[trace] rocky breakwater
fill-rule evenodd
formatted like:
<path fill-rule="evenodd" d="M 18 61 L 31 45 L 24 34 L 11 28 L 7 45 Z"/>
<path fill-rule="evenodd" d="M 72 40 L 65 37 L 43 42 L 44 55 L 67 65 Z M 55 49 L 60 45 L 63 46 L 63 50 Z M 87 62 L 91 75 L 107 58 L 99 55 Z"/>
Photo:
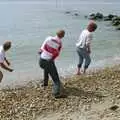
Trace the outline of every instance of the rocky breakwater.
<path fill-rule="evenodd" d="M 111 25 L 112 25 L 113 27 L 114 25 L 116 30 L 120 30 L 120 16 L 116 15 L 110 14 L 106 16 L 105 17 L 102 13 L 96 12 L 98 13 L 93 13 L 87 16 L 87 17 L 85 15 L 85 18 L 89 18 L 87 19 L 98 21 L 110 21 Z"/>

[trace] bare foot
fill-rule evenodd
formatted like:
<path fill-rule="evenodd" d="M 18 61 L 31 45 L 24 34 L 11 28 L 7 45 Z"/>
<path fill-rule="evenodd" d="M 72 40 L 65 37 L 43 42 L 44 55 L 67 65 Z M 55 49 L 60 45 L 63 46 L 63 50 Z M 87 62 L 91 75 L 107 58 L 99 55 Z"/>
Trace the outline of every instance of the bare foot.
<path fill-rule="evenodd" d="M 79 72 L 77 72 L 76 75 L 81 75 L 81 73 Z"/>

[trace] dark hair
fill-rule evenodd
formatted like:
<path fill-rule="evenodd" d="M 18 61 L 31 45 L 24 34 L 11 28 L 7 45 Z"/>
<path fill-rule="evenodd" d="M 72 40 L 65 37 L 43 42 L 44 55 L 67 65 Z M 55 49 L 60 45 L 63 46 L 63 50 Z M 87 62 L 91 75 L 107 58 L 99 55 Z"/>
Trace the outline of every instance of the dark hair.
<path fill-rule="evenodd" d="M 96 30 L 97 29 L 97 25 L 94 21 L 90 21 L 87 28 L 88 28 L 89 31 L 92 32 Z"/>
<path fill-rule="evenodd" d="M 6 51 L 10 49 L 11 47 L 11 41 L 6 41 L 3 45 L 4 50 Z"/>

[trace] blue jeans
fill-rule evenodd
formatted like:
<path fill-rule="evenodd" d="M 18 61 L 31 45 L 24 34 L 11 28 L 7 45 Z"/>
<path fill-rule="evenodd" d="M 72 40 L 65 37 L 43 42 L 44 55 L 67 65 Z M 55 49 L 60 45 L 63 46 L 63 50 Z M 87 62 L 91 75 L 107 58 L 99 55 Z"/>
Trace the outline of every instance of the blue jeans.
<path fill-rule="evenodd" d="M 47 86 L 48 85 L 49 75 L 50 75 L 52 79 L 54 84 L 53 89 L 53 93 L 55 96 L 60 94 L 60 84 L 61 84 L 59 79 L 59 75 L 58 74 L 57 69 L 53 60 L 45 60 L 40 58 L 39 63 L 40 67 L 44 70 L 44 79 L 43 83 L 44 81 L 44 86 Z"/>
<path fill-rule="evenodd" d="M 85 59 L 84 69 L 87 69 L 91 62 L 91 60 L 90 56 L 86 50 L 85 48 L 81 48 L 77 47 L 77 51 L 79 58 L 78 68 L 81 68 L 84 61 Z"/>

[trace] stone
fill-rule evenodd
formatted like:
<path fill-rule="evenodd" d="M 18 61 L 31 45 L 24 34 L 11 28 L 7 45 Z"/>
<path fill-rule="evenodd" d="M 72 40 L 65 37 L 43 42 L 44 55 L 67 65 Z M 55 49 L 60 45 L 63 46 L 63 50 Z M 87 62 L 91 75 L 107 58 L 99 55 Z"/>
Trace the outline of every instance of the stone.
<path fill-rule="evenodd" d="M 120 30 L 120 26 L 119 24 L 116 28 L 116 30 Z"/>
<path fill-rule="evenodd" d="M 70 11 L 66 11 L 65 14 L 70 14 L 71 12 Z"/>
<path fill-rule="evenodd" d="M 120 107 L 116 105 L 114 105 L 110 107 L 111 108 L 109 109 L 114 111 Z"/>

